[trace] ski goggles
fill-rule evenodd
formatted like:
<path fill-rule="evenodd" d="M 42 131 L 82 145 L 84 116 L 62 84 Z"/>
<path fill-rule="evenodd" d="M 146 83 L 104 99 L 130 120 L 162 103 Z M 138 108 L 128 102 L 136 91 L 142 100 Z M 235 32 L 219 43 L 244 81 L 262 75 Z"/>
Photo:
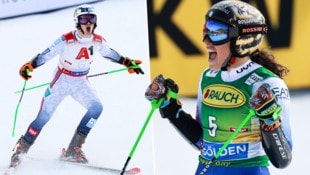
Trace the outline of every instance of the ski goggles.
<path fill-rule="evenodd" d="M 78 18 L 78 23 L 84 25 L 88 23 L 93 24 L 97 23 L 96 22 L 96 15 L 90 14 L 86 14 L 84 15 L 80 15 Z"/>
<path fill-rule="evenodd" d="M 208 19 L 205 24 L 203 33 L 204 33 L 203 41 L 208 38 L 208 39 L 211 43 L 215 45 L 219 45 L 229 41 L 230 37 L 229 36 L 229 32 L 230 26 L 226 24 L 215 20 L 209 19 Z"/>
<path fill-rule="evenodd" d="M 266 24 L 249 25 L 234 27 L 231 26 L 225 23 L 221 22 L 211 19 L 207 19 L 207 20 L 204 27 L 203 33 L 204 37 L 203 36 L 203 41 L 208 38 L 208 39 L 212 44 L 217 45 L 223 44 L 229 41 L 231 39 L 230 38 L 251 34 L 266 34 L 268 30 Z"/>

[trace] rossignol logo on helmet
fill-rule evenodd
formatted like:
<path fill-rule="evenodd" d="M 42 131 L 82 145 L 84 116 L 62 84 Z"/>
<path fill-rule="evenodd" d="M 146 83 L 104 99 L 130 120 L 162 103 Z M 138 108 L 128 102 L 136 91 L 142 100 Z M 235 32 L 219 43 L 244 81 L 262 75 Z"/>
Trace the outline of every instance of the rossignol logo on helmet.
<path fill-rule="evenodd" d="M 242 34 L 258 33 L 267 33 L 267 27 L 265 26 L 255 26 L 253 27 L 248 27 L 242 28 L 241 33 Z"/>
<path fill-rule="evenodd" d="M 232 86 L 225 85 L 219 84 L 215 84 L 213 85 L 207 86 L 203 91 L 203 103 L 210 106 L 224 108 L 233 108 L 238 107 L 243 105 L 246 101 L 245 95 L 239 90 Z"/>

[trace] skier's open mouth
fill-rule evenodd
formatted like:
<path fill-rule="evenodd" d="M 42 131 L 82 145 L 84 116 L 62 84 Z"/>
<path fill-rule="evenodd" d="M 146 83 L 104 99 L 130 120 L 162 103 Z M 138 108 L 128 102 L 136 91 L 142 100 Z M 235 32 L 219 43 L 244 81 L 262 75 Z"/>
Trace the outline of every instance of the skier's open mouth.
<path fill-rule="evenodd" d="M 91 32 L 91 27 L 86 27 L 87 32 Z"/>
<path fill-rule="evenodd" d="M 211 61 L 215 60 L 217 56 L 217 52 L 209 52 L 209 61 Z"/>

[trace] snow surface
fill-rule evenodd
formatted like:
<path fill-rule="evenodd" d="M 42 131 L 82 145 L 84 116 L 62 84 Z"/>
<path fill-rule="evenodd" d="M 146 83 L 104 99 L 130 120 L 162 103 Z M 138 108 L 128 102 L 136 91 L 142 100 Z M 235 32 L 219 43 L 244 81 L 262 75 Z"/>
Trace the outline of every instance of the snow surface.
<path fill-rule="evenodd" d="M 96 3 L 94 5 L 98 12 L 98 27 L 95 31 L 104 36 L 112 48 L 129 57 L 143 60 L 142 66 L 146 75 L 131 75 L 126 72 L 121 72 L 90 78 L 90 81 L 102 100 L 104 108 L 102 115 L 89 135 L 83 149 L 92 164 L 121 169 L 125 162 L 151 109 L 151 105 L 144 97 L 145 90 L 150 81 L 149 64 L 146 1 L 136 0 L 115 0 Z M 11 136 L 14 114 L 20 94 L 14 94 L 14 91 L 22 89 L 23 81 L 17 73 L 21 65 L 43 50 L 62 34 L 74 29 L 74 24 L 72 18 L 73 8 L 70 8 L 50 13 L 40 14 L 0 21 L 1 45 L 1 66 L 3 74 L 0 78 L 1 85 L 0 130 L 0 168 L 4 169 L 9 163 L 13 148 L 17 140 L 25 131 L 38 112 L 40 103 L 45 87 L 25 92 L 19 108 L 15 138 Z M 127 167 L 141 167 L 143 175 L 185 175 L 194 174 L 198 160 L 198 152 L 189 145 L 175 130 L 169 122 L 160 117 L 156 110 L 151 121 L 147 127 Z M 104 174 L 104 173 L 79 167 L 61 164 L 57 160 L 63 147 L 67 147 L 75 129 L 85 111 L 80 105 L 69 97 L 62 102 L 49 122 L 42 131 L 36 142 L 31 148 L 26 158 L 17 170 L 16 175 L 67 175 Z M 292 117 L 291 121 L 294 142 L 293 161 L 288 168 L 281 170 L 271 167 L 271 175 L 307 175 L 307 164 L 306 158 L 310 155 L 307 146 L 309 142 L 307 127 L 310 120 L 307 116 L 306 110 L 310 93 L 292 93 Z M 58 58 L 56 58 L 32 72 L 33 78 L 27 82 L 27 87 L 49 82 L 57 62 Z M 121 66 L 114 64 L 98 56 L 92 66 L 91 74 L 99 73 L 121 68 Z M 185 110 L 194 115 L 195 107 L 195 99 L 181 98 Z"/>

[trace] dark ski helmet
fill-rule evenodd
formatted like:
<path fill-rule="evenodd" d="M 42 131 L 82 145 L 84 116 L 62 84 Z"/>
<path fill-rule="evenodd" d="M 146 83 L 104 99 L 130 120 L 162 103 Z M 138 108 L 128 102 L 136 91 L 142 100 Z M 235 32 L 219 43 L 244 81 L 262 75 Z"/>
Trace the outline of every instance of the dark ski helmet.
<path fill-rule="evenodd" d="M 265 19 L 259 10 L 247 3 L 241 1 L 233 0 L 225 0 L 215 4 L 210 8 L 205 17 L 206 23 L 209 19 L 217 21 L 228 25 L 227 38 L 228 39 L 221 43 L 220 44 L 231 41 L 230 49 L 231 47 L 232 56 L 239 57 L 243 57 L 251 54 L 258 49 L 262 42 L 264 36 L 267 32 L 267 27 L 265 23 Z M 203 39 L 204 41 L 207 37 L 209 38 L 205 23 L 204 28 Z"/>

